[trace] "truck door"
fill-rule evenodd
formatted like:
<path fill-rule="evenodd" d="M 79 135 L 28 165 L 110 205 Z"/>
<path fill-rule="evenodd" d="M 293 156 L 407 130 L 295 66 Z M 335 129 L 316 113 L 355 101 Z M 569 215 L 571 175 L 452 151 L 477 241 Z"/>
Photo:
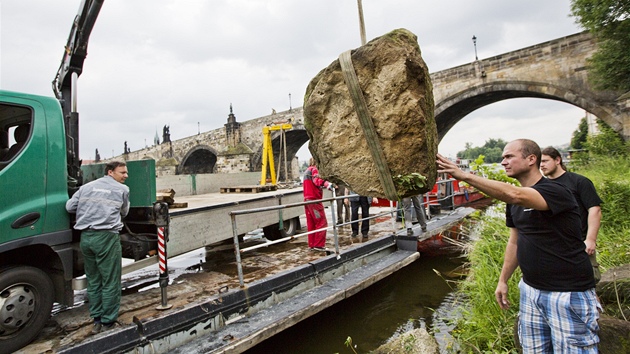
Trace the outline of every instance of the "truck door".
<path fill-rule="evenodd" d="M 26 237 L 41 234 L 43 229 L 46 207 L 46 195 L 47 171 L 46 160 L 47 152 L 46 121 L 43 107 L 38 101 L 16 97 L 6 96 L 0 93 L 0 155 L 0 181 L 2 200 L 0 212 L 0 241 L 3 245 L 7 242 Z"/>

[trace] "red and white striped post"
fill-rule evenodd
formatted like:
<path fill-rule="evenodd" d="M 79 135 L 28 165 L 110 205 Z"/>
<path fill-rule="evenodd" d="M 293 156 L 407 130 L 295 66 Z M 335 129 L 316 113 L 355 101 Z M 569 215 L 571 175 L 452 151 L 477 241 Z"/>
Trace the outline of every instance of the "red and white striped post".
<path fill-rule="evenodd" d="M 165 203 L 155 203 L 154 208 L 154 216 L 156 221 L 157 231 L 158 260 L 159 270 L 159 283 L 161 290 L 161 304 L 155 308 L 161 310 L 169 309 L 173 306 L 167 303 L 167 288 L 169 281 L 167 262 L 167 249 L 166 244 L 168 233 L 169 216 L 168 215 L 168 205 Z"/>
<path fill-rule="evenodd" d="M 166 252 L 165 233 L 165 227 L 158 227 L 158 247 L 159 267 L 160 276 L 161 278 L 165 273 L 168 277 L 167 268 Z"/>

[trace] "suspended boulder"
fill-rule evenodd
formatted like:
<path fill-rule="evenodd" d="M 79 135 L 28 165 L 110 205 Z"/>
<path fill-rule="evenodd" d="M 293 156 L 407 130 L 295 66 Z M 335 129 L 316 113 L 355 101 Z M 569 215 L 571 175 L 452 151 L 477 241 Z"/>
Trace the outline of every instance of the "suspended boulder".
<path fill-rule="evenodd" d="M 304 103 L 304 117 L 305 127 L 310 138 L 309 149 L 316 161 L 320 175 L 335 183 L 346 185 L 358 194 L 396 200 L 400 198 L 426 192 L 433 187 L 437 174 L 435 162 L 438 142 L 437 131 L 434 116 L 434 103 L 431 80 L 415 35 L 406 29 L 398 29 L 371 41 L 357 49 L 344 53 L 312 79 L 307 88 Z"/>

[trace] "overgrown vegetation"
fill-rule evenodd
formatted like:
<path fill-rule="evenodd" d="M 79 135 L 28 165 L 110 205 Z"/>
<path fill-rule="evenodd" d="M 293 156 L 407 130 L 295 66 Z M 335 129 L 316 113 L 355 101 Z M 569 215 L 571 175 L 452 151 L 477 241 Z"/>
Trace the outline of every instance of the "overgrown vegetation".
<path fill-rule="evenodd" d="M 479 234 L 481 238 L 475 242 L 469 252 L 470 272 L 466 280 L 462 282 L 458 291 L 464 295 L 467 300 L 461 310 L 462 315 L 457 322 L 456 327 L 452 334 L 457 339 L 461 352 L 480 353 L 492 352 L 499 353 L 516 353 L 512 327 L 518 312 L 518 281 L 520 277 L 520 270 L 516 270 L 509 282 L 509 299 L 511 306 L 508 311 L 501 310 L 496 303 L 494 295 L 498 278 L 503 262 L 505 246 L 507 241 L 507 230 L 504 217 L 505 203 L 499 203 L 493 207 L 481 217 Z"/>
<path fill-rule="evenodd" d="M 603 90 L 614 90 L 625 92 L 630 91 L 630 0 L 572 0 L 571 15 L 576 17 L 576 22 L 586 29 L 597 38 L 599 47 L 597 51 L 589 61 L 589 78 L 596 88 Z"/>
<path fill-rule="evenodd" d="M 491 210 L 481 217 L 479 234 L 481 238 L 472 245 L 469 251 L 470 274 L 460 287 L 460 291 L 467 300 L 461 310 L 465 315 L 458 319 L 453 335 L 457 339 L 461 351 L 467 353 L 516 353 L 514 338 L 514 325 L 518 307 L 518 281 L 522 275 L 518 269 L 510 279 L 509 287 L 510 309 L 506 311 L 501 310 L 496 303 L 494 293 L 503 262 L 503 257 L 509 234 L 504 218 L 504 210 Z M 628 145 L 622 143 L 618 154 L 598 153 L 591 152 L 577 163 L 569 164 L 569 169 L 585 176 L 592 180 L 602 200 L 602 221 L 597 244 L 599 262 L 603 272 L 607 269 L 630 263 L 630 243 L 628 237 L 630 230 L 630 164 Z M 619 314 L 624 309 L 630 309 L 630 302 L 607 305 L 604 312 L 614 315 Z M 590 138 L 586 146 L 594 151 L 593 141 L 611 139 L 603 136 Z M 500 203 L 497 207 L 505 208 L 505 204 Z M 606 141 L 596 143 L 610 143 Z"/>
<path fill-rule="evenodd" d="M 475 172 L 479 175 L 490 179 L 504 182 L 519 186 L 521 185 L 517 180 L 513 178 L 508 176 L 502 166 L 496 163 L 491 164 L 489 165 L 485 163 L 485 155 L 479 155 L 470 165 L 471 170 Z"/>
<path fill-rule="evenodd" d="M 586 141 L 588 136 L 588 123 L 586 117 L 582 117 L 579 124 L 577 129 L 573 133 L 572 138 L 570 144 L 571 148 L 578 150 L 585 148 Z"/>

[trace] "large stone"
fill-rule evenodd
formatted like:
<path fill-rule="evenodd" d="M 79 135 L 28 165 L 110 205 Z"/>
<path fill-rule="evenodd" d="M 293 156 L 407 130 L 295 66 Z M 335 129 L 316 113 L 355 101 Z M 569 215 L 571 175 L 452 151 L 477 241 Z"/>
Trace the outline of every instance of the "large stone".
<path fill-rule="evenodd" d="M 391 341 L 370 352 L 372 354 L 396 354 L 400 353 L 411 354 L 436 354 L 440 353 L 439 346 L 435 338 L 428 333 L 424 328 L 418 328 L 401 334 Z"/>
<path fill-rule="evenodd" d="M 434 118 L 434 105 L 433 92 L 428 69 L 422 58 L 416 35 L 407 30 L 399 29 L 373 40 L 351 52 L 351 59 L 373 123 L 378 142 L 385 158 L 385 164 L 392 176 L 398 197 L 404 197 L 424 193 L 432 188 L 436 179 L 437 128 Z M 308 86 L 304 102 L 304 121 L 310 140 L 309 149 L 317 163 L 320 175 L 333 182 L 347 185 L 358 194 L 383 198 L 387 196 L 378 174 L 377 165 L 372 156 L 342 72 L 338 58 L 315 77 Z M 419 174 L 426 178 L 424 187 L 414 187 L 400 181 L 412 179 Z"/>

